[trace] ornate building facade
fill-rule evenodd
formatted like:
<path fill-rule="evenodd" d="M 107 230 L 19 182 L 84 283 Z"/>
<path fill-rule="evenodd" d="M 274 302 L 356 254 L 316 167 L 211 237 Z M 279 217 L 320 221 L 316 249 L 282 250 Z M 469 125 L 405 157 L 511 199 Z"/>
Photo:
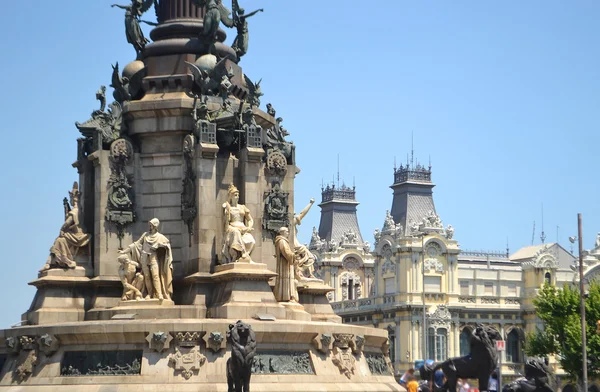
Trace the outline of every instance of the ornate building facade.
<path fill-rule="evenodd" d="M 356 200 L 356 189 L 344 186 L 338 187 L 331 185 L 322 189 L 322 202 L 318 205 L 321 209 L 321 217 L 319 231 L 314 227 L 309 248 L 318 257 L 320 270 L 319 276 L 335 290 L 327 294 L 330 301 L 357 301 L 361 303 L 370 300 L 364 299 L 374 293 L 375 277 L 374 273 L 375 259 L 371 252 L 371 245 L 363 239 L 358 222 L 356 208 L 359 204 Z"/>
<path fill-rule="evenodd" d="M 386 211 L 382 227 L 374 232 L 374 248 L 370 254 L 365 246 L 354 249 L 363 261 L 359 266 L 360 276 L 368 284 L 361 287 L 361 295 L 355 297 L 345 296 L 343 276 L 357 270 L 353 264 L 344 262 L 350 255 L 349 251 L 338 246 L 332 247 L 330 233 L 339 233 L 349 228 L 335 228 L 337 221 L 328 219 L 329 210 L 325 200 L 333 190 L 328 188 L 323 191 L 322 215 L 320 230 L 314 233 L 311 246 L 320 261 L 320 274 L 337 290 L 330 298 L 335 312 L 347 323 L 376 326 L 387 330 L 390 338 L 390 357 L 398 374 L 425 359 L 440 360 L 469 353 L 469 335 L 476 324 L 485 324 L 495 327 L 505 339 L 507 349 L 502 355 L 502 371 L 505 381 L 523 372 L 524 355 L 522 350 L 525 333 L 535 330 L 537 323 L 532 302 L 538 290 L 546 281 L 559 286 L 573 281 L 575 275 L 570 266 L 577 260 L 559 244 L 544 244 L 524 248 L 509 256 L 509 251 L 493 253 L 463 251 L 454 237 L 454 228 L 450 225 L 445 226 L 435 208 L 431 167 L 416 165 L 403 166 L 394 170 L 393 197 L 391 210 Z M 589 258 L 589 269 L 600 270 L 600 242 L 597 255 Z M 353 215 L 356 223 L 356 202 L 352 193 Z"/>

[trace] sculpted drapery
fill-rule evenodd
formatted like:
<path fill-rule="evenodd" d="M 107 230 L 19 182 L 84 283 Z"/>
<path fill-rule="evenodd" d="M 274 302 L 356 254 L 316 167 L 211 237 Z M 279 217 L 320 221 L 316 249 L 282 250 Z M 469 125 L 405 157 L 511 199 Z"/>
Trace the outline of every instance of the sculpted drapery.
<path fill-rule="evenodd" d="M 277 275 L 274 291 L 275 298 L 280 302 L 298 302 L 299 298 L 296 285 L 295 272 L 295 267 L 296 261 L 295 254 L 290 245 L 288 237 L 289 235 L 289 231 L 286 227 L 282 227 L 279 231 L 279 235 L 275 238 L 275 247 L 277 263 Z"/>
<path fill-rule="evenodd" d="M 253 263 L 250 256 L 255 244 L 255 240 L 251 233 L 253 229 L 253 220 L 248 208 L 242 204 L 238 204 L 239 196 L 239 191 L 234 185 L 230 185 L 228 193 L 228 201 L 223 204 L 223 213 L 224 231 L 222 252 L 222 259 L 223 263 L 239 262 L 246 262 Z"/>
<path fill-rule="evenodd" d="M 72 191 L 69 192 L 70 200 L 70 206 L 66 199 L 64 200 L 65 216 L 65 221 L 61 227 L 59 235 L 55 240 L 50 249 L 50 257 L 40 272 L 53 268 L 75 268 L 77 263 L 73 260 L 78 248 L 88 245 L 90 238 L 88 234 L 84 232 L 80 226 L 78 209 L 80 194 L 77 182 L 74 182 Z"/>
<path fill-rule="evenodd" d="M 146 299 L 153 298 L 161 300 L 165 299 L 170 300 L 173 292 L 172 279 L 172 271 L 173 267 L 171 246 L 169 240 L 163 235 L 158 232 L 158 227 L 159 223 L 158 219 L 154 218 L 149 223 L 149 232 L 144 233 L 138 240 L 128 246 L 128 248 L 120 252 L 124 254 L 130 253 L 133 261 L 138 263 L 141 267 L 143 272 L 147 294 Z"/>

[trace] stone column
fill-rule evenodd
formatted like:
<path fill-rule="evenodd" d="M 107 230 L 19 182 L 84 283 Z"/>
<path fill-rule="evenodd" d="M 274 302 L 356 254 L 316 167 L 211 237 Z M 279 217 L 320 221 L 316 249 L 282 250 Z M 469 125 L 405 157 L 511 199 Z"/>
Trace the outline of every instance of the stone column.
<path fill-rule="evenodd" d="M 192 0 L 161 0 L 157 12 L 158 19 L 161 23 L 170 21 L 174 19 L 202 19 L 204 15 L 204 9 L 198 7 L 192 3 Z"/>
<path fill-rule="evenodd" d="M 395 351 L 395 355 L 396 363 L 400 363 L 403 362 L 403 358 L 402 354 L 401 345 L 402 336 L 400 332 L 400 321 L 398 317 L 396 317 L 395 320 L 395 332 L 396 340 Z"/>
<path fill-rule="evenodd" d="M 375 288 L 374 292 L 374 296 L 376 297 L 380 295 L 379 288 L 379 279 L 381 275 L 380 268 L 381 259 L 378 257 L 375 262 L 373 282 Z"/>
<path fill-rule="evenodd" d="M 411 344 L 411 358 L 414 360 L 416 357 L 416 350 L 417 352 L 416 343 L 416 335 L 415 337 L 416 331 L 415 332 L 416 327 L 416 323 L 413 319 L 411 322 L 410 332 Z"/>
<path fill-rule="evenodd" d="M 452 323 L 453 327 L 454 345 L 454 354 L 451 356 L 459 356 L 460 354 L 460 330 L 459 325 L 457 322 L 453 322 L 455 323 Z"/>

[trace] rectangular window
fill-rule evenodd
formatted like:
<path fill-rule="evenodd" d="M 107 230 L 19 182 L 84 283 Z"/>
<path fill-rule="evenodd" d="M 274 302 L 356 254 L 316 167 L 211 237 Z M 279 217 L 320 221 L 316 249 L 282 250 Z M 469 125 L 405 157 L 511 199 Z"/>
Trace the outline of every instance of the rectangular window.
<path fill-rule="evenodd" d="M 470 283 L 467 281 L 460 281 L 460 295 L 465 296 L 469 296 L 470 294 Z"/>
<path fill-rule="evenodd" d="M 424 279 L 424 284 L 425 292 L 430 293 L 440 293 L 441 291 L 441 277 L 439 276 L 425 276 Z"/>
<path fill-rule="evenodd" d="M 484 295 L 487 296 L 494 296 L 494 284 L 491 282 L 485 282 L 484 285 Z"/>
<path fill-rule="evenodd" d="M 517 296 L 517 288 L 516 283 L 509 283 L 507 287 L 507 295 L 510 296 Z"/>
<path fill-rule="evenodd" d="M 386 278 L 384 279 L 385 289 L 385 294 L 392 294 L 396 292 L 395 279 L 395 277 L 391 277 L 393 278 Z"/>

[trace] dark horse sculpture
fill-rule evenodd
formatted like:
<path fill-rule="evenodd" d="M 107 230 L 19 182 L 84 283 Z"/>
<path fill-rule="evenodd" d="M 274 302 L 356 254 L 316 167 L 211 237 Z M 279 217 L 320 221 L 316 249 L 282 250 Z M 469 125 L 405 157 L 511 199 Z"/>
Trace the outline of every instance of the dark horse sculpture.
<path fill-rule="evenodd" d="M 556 389 L 552 386 L 553 382 L 553 377 L 552 372 L 547 363 L 541 360 L 534 358 L 527 359 L 525 366 L 525 378 L 517 380 L 511 383 L 504 385 L 501 392 L 555 392 Z"/>
<path fill-rule="evenodd" d="M 438 364 L 432 369 L 430 379 L 433 386 L 433 376 L 438 369 L 442 370 L 447 380 L 443 388 L 450 392 L 456 392 L 457 378 L 464 378 L 479 379 L 479 391 L 487 391 L 490 376 L 497 366 L 498 359 L 494 340 L 502 340 L 501 335 L 493 327 L 478 325 L 472 335 L 470 341 L 470 354 L 466 356 L 451 358 Z"/>

